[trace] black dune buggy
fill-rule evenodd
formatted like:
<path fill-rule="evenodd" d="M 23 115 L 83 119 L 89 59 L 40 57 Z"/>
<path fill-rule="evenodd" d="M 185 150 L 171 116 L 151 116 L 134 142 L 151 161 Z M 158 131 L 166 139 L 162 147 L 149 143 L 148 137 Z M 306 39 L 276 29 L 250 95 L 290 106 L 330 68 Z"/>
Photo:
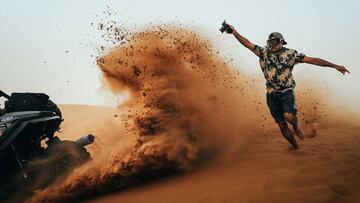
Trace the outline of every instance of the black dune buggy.
<path fill-rule="evenodd" d="M 0 90 L 0 97 L 6 97 L 5 109 L 0 109 L 0 202 L 8 200 L 12 196 L 29 196 L 36 190 L 45 188 L 53 182 L 57 178 L 65 176 L 74 168 L 84 163 L 90 159 L 90 155 L 84 147 L 94 142 L 94 136 L 90 134 L 81 138 L 76 141 L 61 140 L 53 134 L 60 129 L 60 125 L 63 120 L 60 109 L 50 100 L 48 95 L 41 93 L 13 93 L 9 96 Z"/>

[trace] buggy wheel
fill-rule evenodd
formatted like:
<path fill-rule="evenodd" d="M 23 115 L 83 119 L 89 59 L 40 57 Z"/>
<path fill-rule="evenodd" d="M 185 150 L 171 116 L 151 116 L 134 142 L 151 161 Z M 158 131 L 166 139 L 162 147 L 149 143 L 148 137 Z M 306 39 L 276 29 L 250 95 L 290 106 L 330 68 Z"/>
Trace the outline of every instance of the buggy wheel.
<path fill-rule="evenodd" d="M 90 159 L 90 155 L 84 147 L 78 145 L 74 142 L 70 141 L 60 141 L 56 143 L 55 143 L 49 147 L 47 154 L 47 157 L 51 160 L 52 166 L 50 166 L 52 170 L 55 174 L 53 174 L 57 176 L 60 175 L 65 174 L 76 167 L 81 165 Z"/>
<path fill-rule="evenodd" d="M 44 188 L 51 184 L 54 181 L 60 177 L 63 177 L 67 175 L 75 168 L 81 165 L 90 160 L 90 155 L 85 148 L 78 145 L 74 142 L 70 141 L 57 141 L 50 145 L 47 149 L 45 153 L 45 157 L 42 158 L 45 160 L 46 165 L 41 171 L 41 173 L 44 173 L 44 168 L 47 172 L 46 178 L 43 179 L 40 184 L 40 188 Z"/>

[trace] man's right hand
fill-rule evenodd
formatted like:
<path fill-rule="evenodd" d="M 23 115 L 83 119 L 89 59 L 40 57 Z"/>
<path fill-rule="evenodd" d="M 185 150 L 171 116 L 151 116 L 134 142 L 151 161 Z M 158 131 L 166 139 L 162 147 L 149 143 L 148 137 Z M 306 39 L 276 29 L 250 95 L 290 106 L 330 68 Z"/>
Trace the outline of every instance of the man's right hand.
<path fill-rule="evenodd" d="M 235 31 L 235 29 L 232 25 L 228 24 L 226 24 L 230 27 L 228 28 L 231 28 L 230 32 L 231 31 L 230 33 L 228 29 L 225 30 L 225 32 L 229 34 L 233 34 Z"/>
<path fill-rule="evenodd" d="M 231 30 L 230 30 L 232 32 L 229 32 L 226 28 L 225 32 L 229 34 L 233 34 L 238 41 L 244 46 L 254 53 L 256 55 L 260 57 L 260 53 L 261 54 L 258 50 L 255 49 L 255 45 L 248 40 L 248 39 L 244 37 L 239 33 L 237 31 L 234 27 L 235 26 L 233 26 L 229 24 L 227 24 Z"/>

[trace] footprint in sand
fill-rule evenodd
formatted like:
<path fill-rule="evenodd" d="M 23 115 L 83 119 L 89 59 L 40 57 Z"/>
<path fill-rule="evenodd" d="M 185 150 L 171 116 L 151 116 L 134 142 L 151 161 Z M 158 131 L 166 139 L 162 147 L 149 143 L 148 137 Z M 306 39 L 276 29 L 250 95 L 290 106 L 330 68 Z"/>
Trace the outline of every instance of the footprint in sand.
<path fill-rule="evenodd" d="M 334 193 L 329 199 L 321 203 L 352 203 L 346 199 L 340 195 L 339 195 L 336 193 Z"/>
<path fill-rule="evenodd" d="M 340 159 L 341 163 L 345 164 L 353 169 L 357 169 L 360 168 L 360 158 L 357 154 L 353 154 L 351 155 L 346 155 L 344 156 Z"/>
<path fill-rule="evenodd" d="M 338 147 L 336 150 L 336 151 L 345 152 L 352 151 L 347 147 Z"/>
<path fill-rule="evenodd" d="M 337 175 L 340 176 L 347 176 L 352 174 L 352 171 L 351 170 L 343 169 L 342 170 L 338 170 L 334 173 Z"/>
<path fill-rule="evenodd" d="M 360 155 L 359 154 L 351 153 L 345 153 L 344 156 L 348 159 L 356 161 L 360 161 Z"/>
<path fill-rule="evenodd" d="M 328 155 L 321 155 L 317 157 L 322 161 L 328 161 L 326 162 L 331 161 L 334 159 L 330 156 Z"/>
<path fill-rule="evenodd" d="M 327 184 L 330 182 L 331 176 L 330 174 L 326 174 L 322 172 L 313 172 L 315 173 L 299 175 L 292 178 L 292 184 L 299 188 L 310 187 L 320 186 L 326 184 Z"/>
<path fill-rule="evenodd" d="M 323 151 L 317 147 L 309 147 L 307 150 L 312 153 L 320 153 Z"/>
<path fill-rule="evenodd" d="M 320 152 L 332 152 L 334 151 L 333 147 L 328 145 L 328 144 L 321 143 L 320 145 L 316 146 L 316 147 L 319 151 Z"/>
<path fill-rule="evenodd" d="M 310 174 L 314 172 L 315 171 L 317 172 L 322 170 L 322 168 L 317 166 L 303 166 L 298 168 L 298 173 L 303 174 Z"/>
<path fill-rule="evenodd" d="M 287 150 L 287 151 L 291 151 L 295 153 L 288 154 L 291 156 L 294 157 L 306 157 L 310 154 L 309 153 L 305 151 L 300 151 L 302 150 L 298 151 L 292 151 L 294 150 L 290 148 L 288 149 Z"/>
<path fill-rule="evenodd" d="M 351 195 L 351 191 L 345 186 L 343 185 L 338 184 L 330 186 L 330 189 L 334 192 L 342 196 L 349 196 Z"/>

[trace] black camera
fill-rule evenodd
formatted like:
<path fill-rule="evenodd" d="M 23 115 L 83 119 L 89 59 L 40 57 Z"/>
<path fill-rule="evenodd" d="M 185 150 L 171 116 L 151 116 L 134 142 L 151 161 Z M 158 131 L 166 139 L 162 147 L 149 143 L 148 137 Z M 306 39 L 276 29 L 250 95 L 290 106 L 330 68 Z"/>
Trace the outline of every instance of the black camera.
<path fill-rule="evenodd" d="M 219 30 L 223 33 L 225 31 L 229 32 L 227 33 L 232 33 L 233 31 L 233 30 L 225 20 L 224 21 L 222 24 L 222 26 Z"/>

